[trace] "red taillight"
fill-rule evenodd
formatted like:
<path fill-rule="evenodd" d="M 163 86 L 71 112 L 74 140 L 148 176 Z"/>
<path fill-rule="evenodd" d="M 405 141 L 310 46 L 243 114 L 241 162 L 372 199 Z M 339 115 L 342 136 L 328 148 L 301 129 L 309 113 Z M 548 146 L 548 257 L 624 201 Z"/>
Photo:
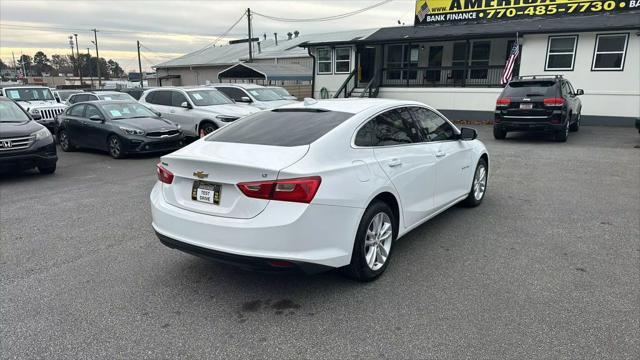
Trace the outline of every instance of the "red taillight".
<path fill-rule="evenodd" d="M 158 180 L 162 182 L 162 183 L 171 184 L 174 178 L 174 177 L 173 173 L 172 173 L 166 169 L 159 163 L 157 165 L 157 172 Z"/>
<path fill-rule="evenodd" d="M 321 178 L 317 176 L 310 177 L 270 181 L 248 182 L 236 184 L 240 191 L 248 197 L 255 198 L 293 202 L 310 203 L 313 199 L 321 183 Z"/>
<path fill-rule="evenodd" d="M 510 98 L 498 98 L 496 102 L 496 106 L 503 107 L 505 107 L 509 105 L 511 101 Z"/>
<path fill-rule="evenodd" d="M 565 101 L 564 100 L 563 98 L 559 98 L 555 97 L 553 98 L 545 98 L 544 101 L 544 105 L 547 106 L 559 106 L 563 105 Z"/>

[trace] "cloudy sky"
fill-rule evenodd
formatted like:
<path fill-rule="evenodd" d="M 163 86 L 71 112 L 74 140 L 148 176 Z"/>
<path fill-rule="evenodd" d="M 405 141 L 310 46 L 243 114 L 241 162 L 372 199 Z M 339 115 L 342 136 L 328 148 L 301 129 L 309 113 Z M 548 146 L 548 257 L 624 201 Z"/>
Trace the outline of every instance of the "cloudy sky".
<path fill-rule="evenodd" d="M 181 1 L 177 0 L 92 0 L 76 1 L 54 0 L 0 0 L 0 57 L 6 63 L 12 64 L 12 51 L 17 58 L 23 53 L 31 56 L 40 49 L 48 55 L 70 53 L 68 35 L 77 33 L 80 50 L 85 53 L 89 47 L 94 54 L 92 28 L 97 28 L 99 48 L 101 57 L 118 61 L 126 71 L 137 69 L 136 40 L 140 40 L 143 46 L 143 68 L 148 69 L 153 65 L 206 46 L 220 37 L 249 7 L 254 11 L 267 15 L 285 18 L 314 18 L 341 14 L 364 8 L 380 2 L 381 0 L 261 0 L 248 1 L 238 0 Z M 254 36 L 266 33 L 271 38 L 275 31 L 283 35 L 290 31 L 298 30 L 303 34 L 321 33 L 361 28 L 371 28 L 397 25 L 397 20 L 412 24 L 415 0 L 393 0 L 369 11 L 350 17 L 332 21 L 291 23 L 271 20 L 254 15 Z M 218 41 L 219 46 L 231 39 L 246 37 L 247 23 L 244 19 L 224 38 Z"/>

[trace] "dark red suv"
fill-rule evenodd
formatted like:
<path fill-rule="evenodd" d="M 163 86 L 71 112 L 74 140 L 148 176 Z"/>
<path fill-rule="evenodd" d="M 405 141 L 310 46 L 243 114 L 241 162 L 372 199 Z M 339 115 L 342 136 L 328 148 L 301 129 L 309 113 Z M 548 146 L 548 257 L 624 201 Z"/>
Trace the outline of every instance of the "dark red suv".
<path fill-rule="evenodd" d="M 585 94 L 582 89 L 575 90 L 569 81 L 560 75 L 549 76 L 545 75 L 517 76 L 507 85 L 496 102 L 494 134 L 495 139 L 504 139 L 509 131 L 545 131 L 553 134 L 556 140 L 563 142 L 567 140 L 569 131 L 578 131 L 580 124 L 581 102 L 578 96 Z"/>

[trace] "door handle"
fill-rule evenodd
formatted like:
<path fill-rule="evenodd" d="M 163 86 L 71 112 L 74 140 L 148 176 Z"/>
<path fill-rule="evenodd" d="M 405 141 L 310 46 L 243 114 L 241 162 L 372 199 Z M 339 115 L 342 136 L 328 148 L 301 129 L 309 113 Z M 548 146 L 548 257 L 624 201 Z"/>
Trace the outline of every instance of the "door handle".
<path fill-rule="evenodd" d="M 175 113 L 175 110 L 170 110 L 170 113 L 173 113 L 171 114 Z"/>
<path fill-rule="evenodd" d="M 398 167 L 398 166 L 402 165 L 402 163 L 399 159 L 395 158 L 389 161 L 387 165 L 392 168 L 394 167 Z"/>
<path fill-rule="evenodd" d="M 438 150 L 435 155 L 436 158 L 441 158 L 447 155 L 446 154 L 446 153 L 441 150 Z"/>

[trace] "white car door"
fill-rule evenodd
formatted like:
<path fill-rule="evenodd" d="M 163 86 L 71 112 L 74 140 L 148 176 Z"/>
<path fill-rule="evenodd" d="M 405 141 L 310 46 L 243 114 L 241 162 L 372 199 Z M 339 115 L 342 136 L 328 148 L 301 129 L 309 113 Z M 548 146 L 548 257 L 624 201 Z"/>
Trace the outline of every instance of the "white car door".
<path fill-rule="evenodd" d="M 426 217 L 433 211 L 434 204 L 435 176 L 435 155 L 430 147 L 420 141 L 418 132 L 407 108 L 397 108 L 378 115 L 361 128 L 356 137 L 356 145 L 369 143 L 373 147 L 375 158 L 391 181 L 400 197 L 401 209 L 403 214 L 405 227 L 410 227 Z"/>
<path fill-rule="evenodd" d="M 429 109 L 416 107 L 412 109 L 423 136 L 426 139 L 436 158 L 436 185 L 435 208 L 439 209 L 449 204 L 469 192 L 471 184 L 470 180 L 474 170 L 470 165 L 471 157 L 471 148 L 469 144 L 458 139 L 458 134 L 454 126 L 437 113 Z"/>
<path fill-rule="evenodd" d="M 171 92 L 171 103 L 169 109 L 171 120 L 180 125 L 186 136 L 196 136 L 198 135 L 196 127 L 200 120 L 194 112 L 193 109 L 193 105 L 181 91 L 173 90 Z M 181 106 L 185 101 L 191 108 L 185 108 Z"/>

